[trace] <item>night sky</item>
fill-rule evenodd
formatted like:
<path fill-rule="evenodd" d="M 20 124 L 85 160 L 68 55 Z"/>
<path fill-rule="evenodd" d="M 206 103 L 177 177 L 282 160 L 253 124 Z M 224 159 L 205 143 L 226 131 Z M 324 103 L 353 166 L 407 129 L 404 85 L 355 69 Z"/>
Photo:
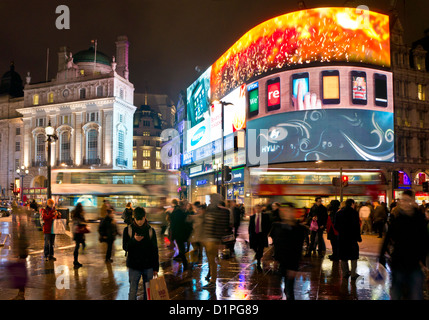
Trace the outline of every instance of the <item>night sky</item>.
<path fill-rule="evenodd" d="M 7 71 L 11 61 L 15 61 L 15 69 L 21 76 L 24 82 L 27 71 L 31 72 L 32 82 L 45 81 L 47 47 L 50 51 L 49 70 L 49 79 L 55 78 L 57 68 L 57 54 L 59 46 L 68 46 L 74 54 L 91 46 L 91 39 L 98 39 L 98 49 L 110 57 L 115 55 L 115 42 L 118 35 L 127 35 L 130 43 L 130 80 L 135 86 L 137 94 L 143 92 L 168 94 L 175 104 L 177 102 L 179 91 L 184 90 L 199 76 L 196 65 L 203 71 L 211 64 L 246 32 L 258 24 L 279 15 L 298 10 L 298 1 L 276 0 L 122 0 L 118 1 L 104 0 L 69 0 L 59 1 L 45 0 L 41 1 L 27 0 L 0 0 L 0 75 Z M 407 44 L 423 37 L 423 31 L 428 28 L 427 15 L 429 4 L 427 0 L 408 0 L 404 6 L 404 0 L 398 0 L 397 6 L 405 31 L 405 40 Z M 58 30 L 54 24 L 59 15 L 54 12 L 61 3 L 70 7 L 70 30 Z M 373 11 L 387 13 L 391 0 L 368 1 L 352 2 L 367 6 Z M 342 6 L 346 1 L 326 1 L 309 0 L 305 1 L 307 8 L 333 6 Z"/>

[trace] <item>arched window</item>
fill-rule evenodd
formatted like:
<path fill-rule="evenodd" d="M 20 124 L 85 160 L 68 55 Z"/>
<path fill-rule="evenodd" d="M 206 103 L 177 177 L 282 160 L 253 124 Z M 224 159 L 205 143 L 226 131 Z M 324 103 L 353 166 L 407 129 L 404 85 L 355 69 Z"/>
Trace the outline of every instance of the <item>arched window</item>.
<path fill-rule="evenodd" d="M 118 164 L 121 165 L 125 165 L 124 160 L 124 143 L 125 139 L 124 136 L 124 132 L 123 130 L 119 130 L 118 133 Z"/>
<path fill-rule="evenodd" d="M 48 103 L 53 103 L 54 101 L 54 93 L 52 92 L 51 91 L 48 95 Z"/>
<path fill-rule="evenodd" d="M 96 93 L 97 97 L 102 97 L 103 95 L 103 88 L 102 86 L 98 86 L 96 89 Z"/>
<path fill-rule="evenodd" d="M 95 129 L 90 129 L 87 134 L 87 156 L 88 160 L 96 160 L 98 156 L 98 131 Z"/>
<path fill-rule="evenodd" d="M 39 96 L 40 95 L 37 94 L 33 95 L 33 105 L 39 105 Z"/>
<path fill-rule="evenodd" d="M 46 139 L 44 134 L 38 134 L 36 137 L 36 159 L 35 159 L 37 163 L 40 163 L 45 161 L 45 150 L 46 146 L 45 145 L 45 141 Z"/>
<path fill-rule="evenodd" d="M 80 95 L 80 99 L 85 99 L 86 97 L 86 89 L 83 88 L 79 90 Z"/>
<path fill-rule="evenodd" d="M 66 131 L 66 132 L 61 133 L 60 138 L 60 161 L 70 161 L 70 132 Z"/>

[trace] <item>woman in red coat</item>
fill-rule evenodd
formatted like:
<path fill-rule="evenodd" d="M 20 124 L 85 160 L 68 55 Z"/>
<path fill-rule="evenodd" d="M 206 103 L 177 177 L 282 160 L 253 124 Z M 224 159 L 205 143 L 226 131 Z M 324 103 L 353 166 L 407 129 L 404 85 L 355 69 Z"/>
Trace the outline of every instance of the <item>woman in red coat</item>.
<path fill-rule="evenodd" d="M 52 199 L 48 199 L 46 208 L 42 209 L 43 228 L 44 238 L 44 256 L 46 261 L 51 260 L 57 260 L 54 256 L 54 250 L 55 234 L 51 233 L 52 228 L 53 220 L 61 217 L 61 214 L 56 211 L 55 207 L 55 203 Z"/>

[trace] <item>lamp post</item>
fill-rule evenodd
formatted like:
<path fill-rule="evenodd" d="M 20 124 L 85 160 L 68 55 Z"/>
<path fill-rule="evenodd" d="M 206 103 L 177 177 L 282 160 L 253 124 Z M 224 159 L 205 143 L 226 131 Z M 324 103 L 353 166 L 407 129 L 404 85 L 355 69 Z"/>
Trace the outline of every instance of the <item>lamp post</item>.
<path fill-rule="evenodd" d="M 232 105 L 233 104 L 229 102 L 219 101 L 214 101 L 213 104 L 217 103 L 221 105 L 221 194 L 226 201 L 226 195 L 224 183 L 225 179 L 224 174 L 225 174 L 224 157 L 224 107 L 228 105 Z"/>
<path fill-rule="evenodd" d="M 22 164 L 21 168 L 17 168 L 16 171 L 16 172 L 20 177 L 20 197 L 21 203 L 23 200 L 23 180 L 25 176 L 29 173 L 29 170 L 23 165 Z"/>
<path fill-rule="evenodd" d="M 55 133 L 55 130 L 51 125 L 50 119 L 48 125 L 45 129 L 45 131 L 47 138 L 48 145 L 47 147 L 47 151 L 48 155 L 47 160 L 47 182 L 48 180 L 47 189 L 47 199 L 49 199 L 52 197 L 51 182 L 51 143 L 59 138 L 57 136 Z"/>

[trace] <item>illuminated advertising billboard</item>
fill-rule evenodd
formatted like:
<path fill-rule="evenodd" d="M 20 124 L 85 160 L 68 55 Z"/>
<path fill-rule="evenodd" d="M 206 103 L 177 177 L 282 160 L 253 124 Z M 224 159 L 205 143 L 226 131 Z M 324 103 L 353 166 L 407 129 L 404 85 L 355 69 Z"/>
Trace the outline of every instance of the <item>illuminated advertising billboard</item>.
<path fill-rule="evenodd" d="M 247 108 L 248 112 L 247 133 L 247 165 L 260 165 L 251 156 L 265 154 L 268 163 L 274 163 L 327 160 L 349 160 L 394 162 L 394 154 L 393 79 L 392 72 L 377 69 L 353 66 L 333 66 L 315 67 L 284 71 L 260 79 L 247 85 Z M 275 83 L 280 83 L 280 107 L 274 111 L 271 107 L 272 101 L 268 91 L 260 90 L 272 83 L 271 79 L 275 79 Z M 254 96 L 258 97 L 258 112 L 254 113 L 254 100 Z"/>
<path fill-rule="evenodd" d="M 247 32 L 212 65 L 210 84 L 212 94 L 214 99 L 219 99 L 233 89 L 255 77 L 271 72 L 285 68 L 314 63 L 325 63 L 338 62 L 361 63 L 383 67 L 390 67 L 390 48 L 389 17 L 380 13 L 354 8 L 339 8 L 318 8 L 292 12 L 266 21 Z"/>

